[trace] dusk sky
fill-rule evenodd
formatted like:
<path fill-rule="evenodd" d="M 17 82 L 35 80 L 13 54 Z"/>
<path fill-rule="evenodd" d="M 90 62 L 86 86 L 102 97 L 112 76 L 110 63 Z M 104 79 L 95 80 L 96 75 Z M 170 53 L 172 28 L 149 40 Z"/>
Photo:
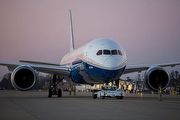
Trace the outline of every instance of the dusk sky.
<path fill-rule="evenodd" d="M 113 38 L 121 43 L 126 51 L 129 64 L 142 64 L 165 63 L 180 61 L 180 0 L 0 0 L 0 61 L 17 61 L 21 59 L 30 60 L 41 61 L 55 63 L 59 63 L 63 55 L 69 51 L 69 39 L 68 12 L 70 8 L 72 11 L 75 36 L 75 47 L 77 48 L 96 38 Z"/>

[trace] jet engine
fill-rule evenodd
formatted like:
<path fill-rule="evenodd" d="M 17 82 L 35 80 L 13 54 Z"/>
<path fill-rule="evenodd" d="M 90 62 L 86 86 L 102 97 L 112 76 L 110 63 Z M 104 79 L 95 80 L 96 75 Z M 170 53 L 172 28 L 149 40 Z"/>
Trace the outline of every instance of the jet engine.
<path fill-rule="evenodd" d="M 150 67 L 145 73 L 145 83 L 148 88 L 154 91 L 158 91 L 160 87 L 163 89 L 165 89 L 169 84 L 170 78 L 168 73 L 162 68 L 158 66 L 153 66 L 155 67 Z"/>
<path fill-rule="evenodd" d="M 36 78 L 36 73 L 34 69 L 32 67 L 23 65 L 21 66 L 17 66 L 19 67 L 15 68 L 11 75 L 11 82 L 14 88 L 18 89 L 19 90 L 25 91 L 31 89 L 35 84 L 37 79 Z"/>

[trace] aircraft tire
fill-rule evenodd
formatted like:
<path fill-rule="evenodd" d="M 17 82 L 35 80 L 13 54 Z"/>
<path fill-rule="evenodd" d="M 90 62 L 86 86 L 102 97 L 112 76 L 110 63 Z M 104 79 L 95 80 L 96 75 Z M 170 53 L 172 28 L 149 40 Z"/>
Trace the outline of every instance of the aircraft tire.
<path fill-rule="evenodd" d="M 125 97 L 121 96 L 116 96 L 117 99 L 123 99 Z"/>
<path fill-rule="evenodd" d="M 105 99 L 105 96 L 101 96 L 102 99 Z"/>
<path fill-rule="evenodd" d="M 52 91 L 49 87 L 49 91 L 48 96 L 50 99 L 52 96 Z"/>
<path fill-rule="evenodd" d="M 62 97 L 62 90 L 60 89 L 58 89 L 58 97 Z"/>
<path fill-rule="evenodd" d="M 96 99 L 97 98 L 97 94 L 94 94 L 93 97 L 93 99 Z"/>

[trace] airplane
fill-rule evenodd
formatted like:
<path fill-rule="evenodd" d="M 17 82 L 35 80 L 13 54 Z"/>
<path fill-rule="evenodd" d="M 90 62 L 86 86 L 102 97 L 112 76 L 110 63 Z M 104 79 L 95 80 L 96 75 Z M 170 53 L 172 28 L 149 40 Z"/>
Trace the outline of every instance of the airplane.
<path fill-rule="evenodd" d="M 70 80 L 75 83 L 82 84 L 90 84 L 90 85 L 102 83 L 108 83 L 114 81 L 118 81 L 123 74 L 128 74 L 128 73 L 145 71 L 145 83 L 148 88 L 154 91 L 158 91 L 160 86 L 164 90 L 168 85 L 170 80 L 169 73 L 162 67 L 166 67 L 170 66 L 173 67 L 180 64 L 180 62 L 170 63 L 166 64 L 146 65 L 127 65 L 127 58 L 126 53 L 120 43 L 114 40 L 106 38 L 101 38 L 93 40 L 81 47 L 76 49 L 74 47 L 74 39 L 72 17 L 71 9 L 69 12 L 69 16 L 70 38 L 71 36 L 70 43 L 70 52 L 64 56 L 59 64 L 48 63 L 35 61 L 21 60 L 18 63 L 0 62 L 0 65 L 5 66 L 11 71 L 11 82 L 14 87 L 15 88 L 22 91 L 27 91 L 34 87 L 37 80 L 37 76 L 38 76 L 37 72 L 42 72 L 52 74 L 54 79 L 50 82 L 49 89 L 49 93 L 48 97 L 52 97 L 52 95 L 58 95 L 58 97 L 62 97 L 62 88 L 58 89 L 57 83 L 63 79 Z M 56 76 L 60 76 L 60 79 L 55 79 Z"/>

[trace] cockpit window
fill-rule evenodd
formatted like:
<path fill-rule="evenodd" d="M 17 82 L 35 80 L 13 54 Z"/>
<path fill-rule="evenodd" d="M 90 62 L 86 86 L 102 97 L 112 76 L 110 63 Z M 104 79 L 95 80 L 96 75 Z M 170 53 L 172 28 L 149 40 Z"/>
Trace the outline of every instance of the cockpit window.
<path fill-rule="evenodd" d="M 110 55 L 110 53 L 111 55 L 110 50 L 103 50 L 103 54 L 106 55 Z"/>
<path fill-rule="evenodd" d="M 100 50 L 95 54 L 98 55 L 102 55 L 102 50 Z"/>
<path fill-rule="evenodd" d="M 118 54 L 121 55 L 122 55 L 122 53 L 119 49 L 118 51 Z"/>
<path fill-rule="evenodd" d="M 117 50 L 111 50 L 111 55 L 117 55 L 118 54 Z"/>
<path fill-rule="evenodd" d="M 122 52 L 119 50 L 114 49 L 112 50 L 105 49 L 103 50 L 97 50 L 99 51 L 95 54 L 99 56 L 100 55 L 122 55 Z"/>

